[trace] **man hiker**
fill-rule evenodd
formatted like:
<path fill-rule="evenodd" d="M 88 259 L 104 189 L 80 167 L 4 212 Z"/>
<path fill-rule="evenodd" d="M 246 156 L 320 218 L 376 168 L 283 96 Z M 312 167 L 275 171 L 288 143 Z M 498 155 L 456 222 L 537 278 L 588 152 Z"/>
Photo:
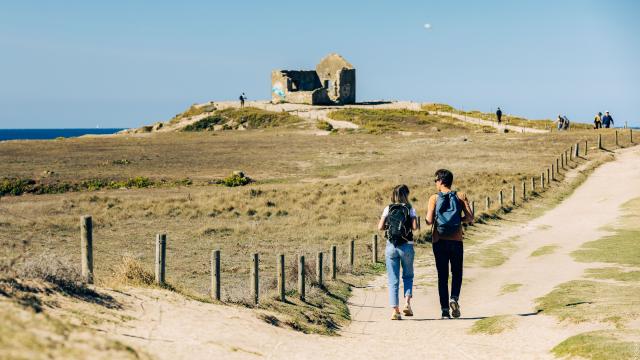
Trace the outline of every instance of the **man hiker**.
<path fill-rule="evenodd" d="M 463 265 L 463 223 L 472 223 L 474 216 L 467 198 L 464 193 L 451 190 L 453 175 L 449 170 L 441 169 L 435 172 L 435 184 L 438 194 L 430 196 L 426 219 L 427 224 L 432 225 L 432 237 L 433 249 L 438 277 L 438 289 L 442 318 L 460 317 L 460 307 L 458 302 L 462 283 Z M 450 298 L 448 284 L 449 264 L 451 264 L 452 281 Z"/>
<path fill-rule="evenodd" d="M 601 128 L 602 126 L 602 112 L 598 112 L 594 119 L 594 128 L 597 129 Z"/>
<path fill-rule="evenodd" d="M 240 108 L 243 108 L 244 107 L 245 99 L 246 101 L 246 96 L 244 92 L 239 96 L 240 104 Z"/>
<path fill-rule="evenodd" d="M 498 125 L 499 124 L 501 123 L 502 114 L 502 112 L 500 108 L 501 107 L 498 107 L 496 113 Z"/>
<path fill-rule="evenodd" d="M 614 125 L 614 121 L 612 117 L 608 111 L 605 111 L 605 115 L 602 118 L 602 124 L 604 128 L 609 128 Z"/>

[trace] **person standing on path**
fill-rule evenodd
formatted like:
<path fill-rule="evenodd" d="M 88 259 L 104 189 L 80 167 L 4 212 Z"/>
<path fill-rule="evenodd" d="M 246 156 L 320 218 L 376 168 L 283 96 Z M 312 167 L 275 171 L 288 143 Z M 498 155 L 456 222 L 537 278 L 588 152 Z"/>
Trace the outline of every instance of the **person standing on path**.
<path fill-rule="evenodd" d="M 598 112 L 594 119 L 594 129 L 600 129 L 602 126 L 602 112 Z"/>
<path fill-rule="evenodd" d="M 438 289 L 442 318 L 460 317 L 459 297 L 461 289 L 463 270 L 463 223 L 472 223 L 474 216 L 467 198 L 464 193 L 451 190 L 453 175 L 451 171 L 444 169 L 440 169 L 435 172 L 435 184 L 438 194 L 432 195 L 429 199 L 426 220 L 427 224 L 432 225 L 432 243 L 438 277 Z M 449 269 L 451 263 L 452 282 L 451 289 L 451 297 L 449 297 L 449 287 L 448 283 Z"/>
<path fill-rule="evenodd" d="M 415 210 L 409 202 L 409 188 L 405 185 L 398 185 L 393 190 L 391 197 L 391 204 L 384 209 L 378 224 L 378 230 L 385 230 L 386 245 L 385 254 L 390 304 L 393 309 L 391 320 L 401 320 L 399 305 L 399 289 L 400 267 L 402 267 L 402 275 L 405 303 L 403 311 L 405 316 L 414 316 L 410 304 L 411 300 L 414 274 L 413 269 L 414 251 L 413 230 L 417 230 L 417 215 Z"/>
<path fill-rule="evenodd" d="M 501 107 L 498 107 L 496 113 L 497 120 L 498 124 L 501 124 L 502 112 L 500 108 Z"/>
<path fill-rule="evenodd" d="M 244 108 L 244 104 L 246 99 L 246 96 L 244 92 L 239 96 L 240 104 L 240 108 Z"/>
<path fill-rule="evenodd" d="M 602 118 L 602 123 L 604 127 L 605 128 L 609 128 L 613 126 L 614 125 L 614 121 L 612 117 L 608 111 L 605 111 L 605 115 Z"/>

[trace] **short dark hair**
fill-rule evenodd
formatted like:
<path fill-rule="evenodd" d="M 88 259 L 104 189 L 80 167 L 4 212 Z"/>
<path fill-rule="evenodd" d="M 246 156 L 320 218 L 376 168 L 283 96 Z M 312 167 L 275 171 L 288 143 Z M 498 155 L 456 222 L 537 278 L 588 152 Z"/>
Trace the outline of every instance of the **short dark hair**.
<path fill-rule="evenodd" d="M 443 185 L 447 187 L 451 187 L 453 180 L 453 176 L 452 172 L 446 169 L 440 169 L 435 172 L 435 181 L 441 181 Z"/>

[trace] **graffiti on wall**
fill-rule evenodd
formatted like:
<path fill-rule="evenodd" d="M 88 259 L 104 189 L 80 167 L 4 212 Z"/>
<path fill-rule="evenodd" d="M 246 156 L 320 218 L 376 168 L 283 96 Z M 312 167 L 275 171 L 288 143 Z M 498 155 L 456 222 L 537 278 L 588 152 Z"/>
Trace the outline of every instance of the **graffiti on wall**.
<path fill-rule="evenodd" d="M 277 82 L 273 85 L 272 90 L 272 92 L 282 99 L 286 98 L 285 97 L 285 94 L 284 89 L 281 82 Z"/>

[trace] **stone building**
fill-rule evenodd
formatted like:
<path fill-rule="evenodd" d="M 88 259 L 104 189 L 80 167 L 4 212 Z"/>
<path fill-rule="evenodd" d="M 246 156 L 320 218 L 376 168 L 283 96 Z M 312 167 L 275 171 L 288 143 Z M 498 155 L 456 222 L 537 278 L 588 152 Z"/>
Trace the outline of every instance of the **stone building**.
<path fill-rule="evenodd" d="M 323 58 L 314 70 L 274 70 L 271 75 L 272 89 L 272 103 L 279 103 L 284 102 L 317 105 L 334 105 L 353 104 L 356 100 L 356 83 L 354 67 L 339 54 L 332 53 Z"/>

